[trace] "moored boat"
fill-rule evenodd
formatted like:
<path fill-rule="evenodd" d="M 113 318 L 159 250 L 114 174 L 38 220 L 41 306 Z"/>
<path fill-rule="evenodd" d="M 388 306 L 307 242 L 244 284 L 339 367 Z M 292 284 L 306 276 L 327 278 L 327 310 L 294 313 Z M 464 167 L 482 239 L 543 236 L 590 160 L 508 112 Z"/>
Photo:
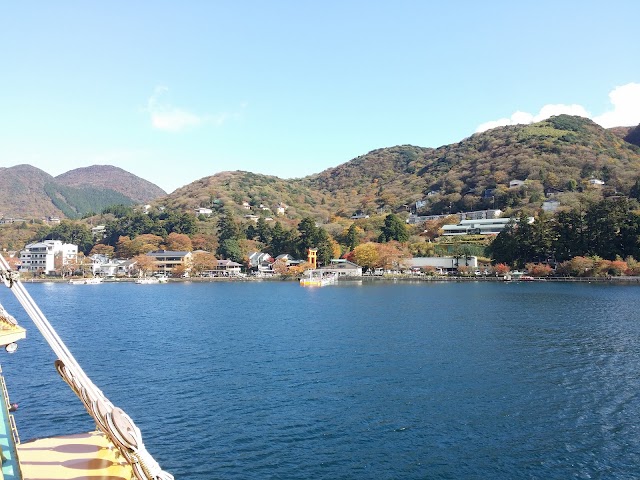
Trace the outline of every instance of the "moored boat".
<path fill-rule="evenodd" d="M 316 269 L 312 270 L 306 270 L 300 279 L 300 285 L 305 286 L 324 286 L 332 284 L 337 280 L 336 274 L 332 273 L 326 273 L 319 270 Z"/>
<path fill-rule="evenodd" d="M 69 284 L 78 285 L 88 285 L 101 284 L 103 280 L 102 278 L 98 277 L 94 277 L 90 278 L 74 279 L 69 280 Z"/>
<path fill-rule="evenodd" d="M 169 279 L 165 276 L 156 276 L 154 277 L 141 277 L 135 280 L 136 285 L 137 284 L 152 284 L 167 283 Z"/>

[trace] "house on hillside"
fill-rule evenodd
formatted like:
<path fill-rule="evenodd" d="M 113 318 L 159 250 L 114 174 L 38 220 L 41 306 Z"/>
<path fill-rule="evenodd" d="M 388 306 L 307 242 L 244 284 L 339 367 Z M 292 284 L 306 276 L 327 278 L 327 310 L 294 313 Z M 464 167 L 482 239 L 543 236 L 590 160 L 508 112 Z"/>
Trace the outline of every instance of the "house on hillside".
<path fill-rule="evenodd" d="M 556 200 L 547 200 L 542 203 L 542 208 L 544 212 L 551 213 L 557 211 L 560 205 L 560 202 Z"/>
<path fill-rule="evenodd" d="M 502 214 L 502 210 L 498 209 L 490 209 L 486 210 L 467 212 L 463 212 L 459 214 L 461 220 L 471 220 L 488 219 L 492 219 L 499 218 Z"/>
<path fill-rule="evenodd" d="M 106 234 L 106 226 L 104 225 L 98 225 L 96 226 L 91 228 L 91 231 L 92 237 L 100 239 L 104 238 Z"/>
<path fill-rule="evenodd" d="M 200 208 L 195 209 L 196 215 L 200 215 L 209 216 L 213 213 L 213 210 L 209 208 L 200 207 Z"/>
<path fill-rule="evenodd" d="M 600 187 L 606 184 L 605 183 L 605 182 L 599 179 L 595 178 L 592 178 L 588 181 L 589 185 L 590 185 L 594 187 Z"/>
<path fill-rule="evenodd" d="M 444 236 L 467 235 L 487 235 L 491 234 L 496 235 L 502 231 L 510 221 L 510 218 L 497 218 L 495 219 L 461 220 L 458 224 L 449 224 L 442 227 Z"/>
<path fill-rule="evenodd" d="M 509 188 L 517 188 L 522 187 L 525 183 L 525 181 L 521 180 L 514 179 L 509 182 Z"/>
<path fill-rule="evenodd" d="M 281 202 L 275 206 L 275 210 L 277 215 L 284 215 L 289 207 L 289 206 L 282 202 Z"/>

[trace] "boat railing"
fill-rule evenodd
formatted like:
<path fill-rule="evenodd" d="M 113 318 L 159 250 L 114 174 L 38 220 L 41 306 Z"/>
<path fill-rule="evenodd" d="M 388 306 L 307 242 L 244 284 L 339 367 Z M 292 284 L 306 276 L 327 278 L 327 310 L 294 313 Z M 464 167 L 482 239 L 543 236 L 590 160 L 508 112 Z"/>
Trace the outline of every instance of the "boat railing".
<path fill-rule="evenodd" d="M 12 434 L 15 444 L 18 445 L 20 444 L 20 441 L 18 432 L 17 427 L 15 423 L 15 419 L 13 415 L 9 414 L 9 420 Z"/>
<path fill-rule="evenodd" d="M 0 367 L 0 387 L 2 391 L 2 395 L 4 400 L 4 404 L 7 409 L 7 414 L 9 421 L 13 439 L 16 445 L 20 443 L 18 432 L 14 417 L 10 414 L 8 409 L 10 405 L 10 400 L 8 395 L 8 391 L 6 387 L 6 383 L 3 375 L 1 365 Z"/>

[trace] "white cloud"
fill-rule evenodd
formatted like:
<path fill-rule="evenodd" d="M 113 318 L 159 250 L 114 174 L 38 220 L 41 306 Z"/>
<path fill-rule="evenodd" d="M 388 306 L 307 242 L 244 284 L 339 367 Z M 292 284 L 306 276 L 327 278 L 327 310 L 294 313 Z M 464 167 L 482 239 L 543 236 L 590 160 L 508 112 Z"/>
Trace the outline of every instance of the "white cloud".
<path fill-rule="evenodd" d="M 618 126 L 634 126 L 640 123 L 640 83 L 631 83 L 617 87 L 609 93 L 609 99 L 614 109 L 593 118 L 595 122 L 606 128 Z"/>
<path fill-rule="evenodd" d="M 555 115 L 565 114 L 574 115 L 590 118 L 595 122 L 606 128 L 617 126 L 634 126 L 640 123 L 640 83 L 630 83 L 625 85 L 617 87 L 608 94 L 612 106 L 611 110 L 597 116 L 592 116 L 583 106 L 576 104 L 569 105 L 561 104 L 548 104 L 542 107 L 537 114 L 519 111 L 515 112 L 509 117 L 483 123 L 477 127 L 476 133 L 484 131 L 501 126 L 520 124 L 526 124 L 541 121 Z"/>
<path fill-rule="evenodd" d="M 160 130 L 172 132 L 177 132 L 192 127 L 196 127 L 205 124 L 221 125 L 231 116 L 226 113 L 221 113 L 216 115 L 204 114 L 200 115 L 181 109 L 175 107 L 162 101 L 162 97 L 169 89 L 164 86 L 158 86 L 147 102 L 147 111 L 150 115 L 151 122 L 153 127 Z"/>

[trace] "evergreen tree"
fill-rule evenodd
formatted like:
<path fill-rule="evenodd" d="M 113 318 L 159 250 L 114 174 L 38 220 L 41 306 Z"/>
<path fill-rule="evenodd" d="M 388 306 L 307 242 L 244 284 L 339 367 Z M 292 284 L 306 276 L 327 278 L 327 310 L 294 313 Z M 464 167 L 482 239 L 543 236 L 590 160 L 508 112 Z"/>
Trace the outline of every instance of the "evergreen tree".
<path fill-rule="evenodd" d="M 293 232 L 290 230 L 285 230 L 279 222 L 277 222 L 271 230 L 271 241 L 268 248 L 266 250 L 274 257 L 280 254 L 287 253 L 292 253 L 295 249 L 295 238 Z"/>
<path fill-rule="evenodd" d="M 258 241 L 266 245 L 270 243 L 272 236 L 270 227 L 264 218 L 260 217 L 258 220 L 256 227 L 256 236 Z"/>
<path fill-rule="evenodd" d="M 218 255 L 223 258 L 239 263 L 242 263 L 243 257 L 242 250 L 237 239 L 229 238 L 221 242 L 217 251 Z"/>
<path fill-rule="evenodd" d="M 242 238 L 242 235 L 240 227 L 234 218 L 231 212 L 227 210 L 225 210 L 220 218 L 218 222 L 218 238 L 220 243 L 226 240 L 231 239 L 238 240 Z"/>
<path fill-rule="evenodd" d="M 382 227 L 382 231 L 379 237 L 379 242 L 383 243 L 395 240 L 401 243 L 408 241 L 409 235 L 406 228 L 406 224 L 395 214 L 390 214 L 385 217 L 384 227 Z"/>
<path fill-rule="evenodd" d="M 60 240 L 65 243 L 73 244 L 78 246 L 78 250 L 86 254 L 90 251 L 94 243 L 90 229 L 85 224 L 68 221 L 64 221 L 51 229 L 43 239 Z"/>
<path fill-rule="evenodd" d="M 359 244 L 359 240 L 355 223 L 352 223 L 347 232 L 346 239 L 345 238 L 349 252 L 356 248 Z"/>
<path fill-rule="evenodd" d="M 586 249 L 586 226 L 583 213 L 577 210 L 573 210 L 566 212 L 558 212 L 556 215 L 556 221 L 554 227 L 555 241 L 553 245 L 554 255 L 557 262 L 567 261 L 576 256 L 580 256 L 585 255 Z"/>

